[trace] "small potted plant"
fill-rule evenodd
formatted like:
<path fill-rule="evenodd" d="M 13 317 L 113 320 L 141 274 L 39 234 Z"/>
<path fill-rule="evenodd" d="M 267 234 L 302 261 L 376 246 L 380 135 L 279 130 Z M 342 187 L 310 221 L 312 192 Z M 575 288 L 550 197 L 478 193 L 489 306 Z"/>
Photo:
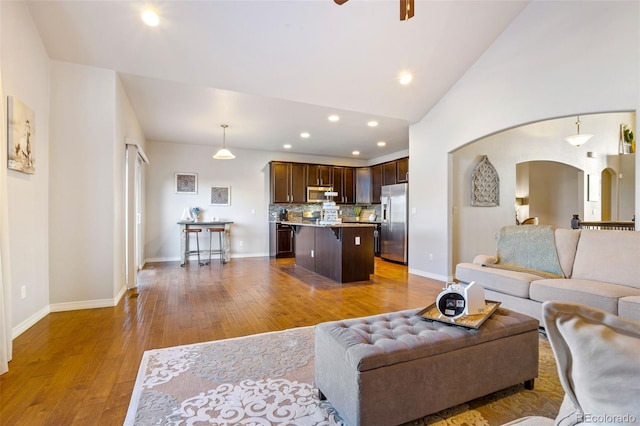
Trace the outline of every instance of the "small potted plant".
<path fill-rule="evenodd" d="M 621 152 L 621 153 L 625 154 L 630 153 L 635 153 L 635 145 L 636 145 L 633 131 L 632 131 L 628 125 L 622 123 L 621 127 L 622 137 L 622 142 L 623 146 Z"/>
<path fill-rule="evenodd" d="M 630 152 L 633 153 L 635 152 L 635 140 L 633 131 L 628 127 L 626 127 L 624 131 L 624 142 L 630 145 Z"/>
<path fill-rule="evenodd" d="M 355 206 L 354 208 L 354 212 L 356 219 L 356 221 L 358 221 L 360 220 L 360 216 L 362 209 L 362 207 L 360 206 Z"/>

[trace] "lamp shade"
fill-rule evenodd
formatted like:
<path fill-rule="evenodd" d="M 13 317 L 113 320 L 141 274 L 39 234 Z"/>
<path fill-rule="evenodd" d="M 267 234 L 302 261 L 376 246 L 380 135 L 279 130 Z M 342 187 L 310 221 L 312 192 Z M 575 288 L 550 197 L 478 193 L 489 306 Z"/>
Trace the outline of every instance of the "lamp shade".
<path fill-rule="evenodd" d="M 577 134 L 575 135 L 569 136 L 564 138 L 564 140 L 575 146 L 579 146 L 585 143 L 594 136 L 591 134 Z"/>
<path fill-rule="evenodd" d="M 566 141 L 572 145 L 579 146 L 585 143 L 594 136 L 591 134 L 580 134 L 580 117 L 578 114 L 576 123 L 577 129 L 577 134 L 563 138 Z"/>
<path fill-rule="evenodd" d="M 217 151 L 213 156 L 214 159 L 225 160 L 234 159 L 235 157 L 226 147 L 226 128 L 229 126 L 225 124 L 220 125 L 223 129 L 223 143 L 222 148 Z"/>
<path fill-rule="evenodd" d="M 227 148 L 223 147 L 214 154 L 213 157 L 215 159 L 219 159 L 223 160 L 228 159 L 234 159 L 235 157 Z"/>

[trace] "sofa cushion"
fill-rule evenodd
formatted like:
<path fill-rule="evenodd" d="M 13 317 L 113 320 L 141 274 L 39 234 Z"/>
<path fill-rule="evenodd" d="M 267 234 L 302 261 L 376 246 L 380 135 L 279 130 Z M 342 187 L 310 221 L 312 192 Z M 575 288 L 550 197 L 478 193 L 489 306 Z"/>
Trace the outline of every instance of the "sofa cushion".
<path fill-rule="evenodd" d="M 620 299 L 618 305 L 618 314 L 620 317 L 640 322 L 640 296 L 628 296 Z"/>
<path fill-rule="evenodd" d="M 541 302 L 549 301 L 553 300 L 565 302 L 573 302 L 591 306 L 614 314 L 618 314 L 618 298 L 630 296 L 640 296 L 640 289 L 625 286 L 590 280 L 576 279 L 545 279 L 531 282 L 529 298 Z"/>
<path fill-rule="evenodd" d="M 567 397 L 563 403 L 563 409 L 569 399 L 573 406 L 572 414 L 561 409 L 562 416 L 556 417 L 556 425 L 572 425 L 580 423 L 621 424 L 631 424 L 640 420 L 640 406 L 637 399 L 640 391 L 640 323 L 624 320 L 614 315 L 578 304 L 550 302 L 544 302 L 543 307 L 544 324 L 557 364 L 559 378 Z"/>
<path fill-rule="evenodd" d="M 618 284 L 634 287 L 640 289 L 640 263 L 637 256 L 640 251 L 640 232 L 608 230 L 582 230 L 580 235 L 571 278 L 592 280 Z"/>
<path fill-rule="evenodd" d="M 565 277 L 570 277 L 572 273 L 572 270 L 578 243 L 580 236 L 581 230 L 559 228 L 555 230 L 555 240 L 558 258 Z"/>
<path fill-rule="evenodd" d="M 518 297 L 529 298 L 529 286 L 532 281 L 540 279 L 540 276 L 528 273 L 492 268 L 471 263 L 461 263 L 456 266 L 456 279 L 468 283 L 474 281 L 482 286 L 483 288 Z"/>

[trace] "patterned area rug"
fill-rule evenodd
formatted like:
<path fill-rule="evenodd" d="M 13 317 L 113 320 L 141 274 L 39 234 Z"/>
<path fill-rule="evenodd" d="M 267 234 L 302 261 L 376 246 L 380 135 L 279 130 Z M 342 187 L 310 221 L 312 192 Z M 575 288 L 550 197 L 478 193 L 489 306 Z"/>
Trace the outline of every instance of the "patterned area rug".
<path fill-rule="evenodd" d="M 143 356 L 128 412 L 124 425 L 181 425 L 204 424 L 229 425 L 344 425 L 329 401 L 319 401 L 314 384 L 314 327 L 304 327 L 289 330 L 197 344 L 147 351 Z M 564 395 L 557 376 L 555 362 L 547 339 L 541 335 L 539 376 L 535 383 L 535 390 L 527 392 L 521 384 L 411 422 L 406 425 L 499 425 L 526 416 L 542 416 L 555 418 Z"/>

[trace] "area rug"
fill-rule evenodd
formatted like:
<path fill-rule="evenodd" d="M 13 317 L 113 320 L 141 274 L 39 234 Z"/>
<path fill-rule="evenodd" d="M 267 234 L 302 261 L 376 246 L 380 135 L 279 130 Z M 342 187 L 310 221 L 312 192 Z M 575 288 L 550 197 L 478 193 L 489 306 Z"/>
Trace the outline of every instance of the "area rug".
<path fill-rule="evenodd" d="M 227 425 L 344 425 L 329 401 L 319 401 L 314 383 L 314 327 L 302 327 L 288 330 L 204 343 L 146 351 L 143 357 L 124 425 L 193 425 L 204 424 Z M 411 422 L 406 425 L 499 425 L 524 416 L 542 416 L 555 418 L 564 395 L 557 376 L 555 362 L 547 338 L 540 336 L 540 368 L 534 391 L 527 391 L 521 384 Z"/>

